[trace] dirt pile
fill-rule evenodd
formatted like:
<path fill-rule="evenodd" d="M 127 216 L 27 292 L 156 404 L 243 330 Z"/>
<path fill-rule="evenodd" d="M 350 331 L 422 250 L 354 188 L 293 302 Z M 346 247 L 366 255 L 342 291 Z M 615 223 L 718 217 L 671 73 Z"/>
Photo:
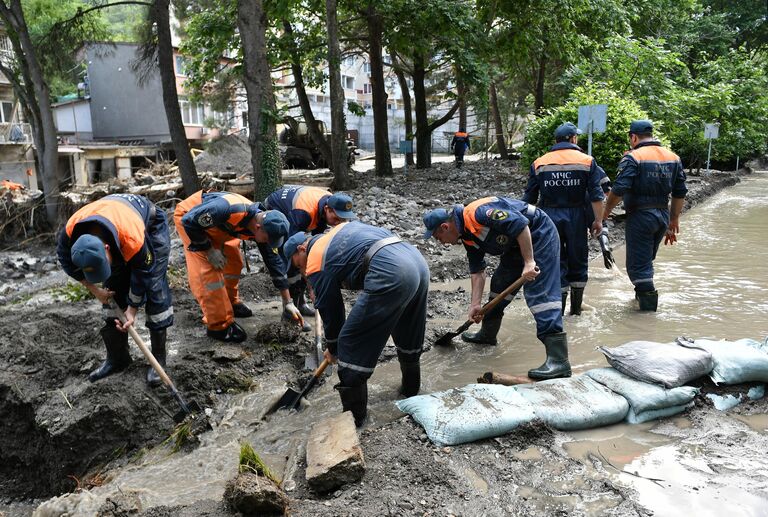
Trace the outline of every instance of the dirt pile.
<path fill-rule="evenodd" d="M 247 137 L 238 134 L 227 136 L 217 139 L 210 143 L 205 151 L 197 156 L 194 161 L 198 172 L 205 172 L 222 173 L 229 172 L 235 175 L 251 174 L 253 170 L 251 163 L 251 151 L 247 141 Z"/>

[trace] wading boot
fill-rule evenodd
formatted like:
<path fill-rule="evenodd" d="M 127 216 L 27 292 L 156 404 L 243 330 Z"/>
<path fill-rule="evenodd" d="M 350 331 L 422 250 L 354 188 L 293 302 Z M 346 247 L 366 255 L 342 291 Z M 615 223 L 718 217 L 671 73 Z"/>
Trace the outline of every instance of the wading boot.
<path fill-rule="evenodd" d="M 502 318 L 491 320 L 483 319 L 481 323 L 481 329 L 477 332 L 466 332 L 462 333 L 461 337 L 463 341 L 471 343 L 490 345 L 494 346 L 497 345 L 497 335 L 501 326 Z"/>
<path fill-rule="evenodd" d="M 568 295 L 568 291 L 562 291 L 561 297 L 562 301 L 561 313 L 565 316 L 565 311 Z"/>
<path fill-rule="evenodd" d="M 315 317 L 315 309 L 307 303 L 303 289 L 293 297 L 294 303 L 303 317 Z"/>
<path fill-rule="evenodd" d="M 166 329 L 150 331 L 151 350 L 152 354 L 161 366 L 165 369 L 166 363 L 166 345 L 167 333 Z M 162 380 L 154 368 L 150 366 L 147 372 L 147 383 L 153 387 L 160 385 Z"/>
<path fill-rule="evenodd" d="M 570 315 L 580 315 L 582 311 L 582 302 L 583 298 L 584 288 L 571 287 L 571 294 Z"/>
<path fill-rule="evenodd" d="M 247 335 L 243 328 L 234 321 L 230 326 L 222 330 L 215 330 L 207 329 L 207 336 L 220 341 L 238 343 L 242 342 L 246 339 Z"/>
<path fill-rule="evenodd" d="M 408 397 L 414 396 L 419 393 L 420 385 L 420 364 L 418 361 L 410 363 L 400 362 L 400 366 L 402 377 L 400 392 L 403 396 Z"/>
<path fill-rule="evenodd" d="M 248 306 L 243 303 L 232 304 L 233 312 L 235 317 L 240 318 L 247 318 L 253 316 L 253 312 Z"/>
<path fill-rule="evenodd" d="M 639 311 L 657 311 L 658 297 L 658 291 L 654 290 L 652 291 L 648 291 L 636 292 L 636 298 L 639 303 Z"/>
<path fill-rule="evenodd" d="M 342 405 L 343 411 L 351 411 L 355 422 L 356 427 L 361 427 L 367 415 L 367 402 L 368 398 L 367 381 L 362 384 L 354 387 L 345 387 L 337 384 L 334 389 L 338 390 Z"/>
<path fill-rule="evenodd" d="M 89 374 L 89 381 L 95 382 L 113 373 L 120 372 L 130 365 L 132 361 L 129 351 L 128 342 L 128 334 L 121 332 L 113 325 L 107 325 L 99 331 L 104 342 L 107 353 L 105 361 L 95 370 Z"/>
<path fill-rule="evenodd" d="M 538 368 L 529 370 L 528 375 L 531 379 L 538 380 L 544 380 L 571 376 L 571 367 L 568 360 L 567 340 L 567 336 L 565 332 L 546 334 L 540 338 L 544 344 L 546 351 L 546 361 Z"/>

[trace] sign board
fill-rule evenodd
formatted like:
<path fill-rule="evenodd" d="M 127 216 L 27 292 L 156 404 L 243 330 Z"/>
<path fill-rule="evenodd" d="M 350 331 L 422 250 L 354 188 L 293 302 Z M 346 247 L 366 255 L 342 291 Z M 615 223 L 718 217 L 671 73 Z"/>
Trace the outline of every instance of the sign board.
<path fill-rule="evenodd" d="M 400 152 L 404 154 L 413 152 L 413 141 L 411 140 L 403 140 L 401 141 L 400 142 Z"/>
<path fill-rule="evenodd" d="M 600 133 L 606 131 L 607 111 L 607 104 L 599 104 L 597 105 L 584 105 L 579 107 L 578 114 L 578 128 L 586 134 L 590 131 L 590 121 L 592 133 Z"/>
<path fill-rule="evenodd" d="M 719 123 L 710 123 L 705 125 L 704 135 L 705 139 L 717 139 L 719 135 Z"/>

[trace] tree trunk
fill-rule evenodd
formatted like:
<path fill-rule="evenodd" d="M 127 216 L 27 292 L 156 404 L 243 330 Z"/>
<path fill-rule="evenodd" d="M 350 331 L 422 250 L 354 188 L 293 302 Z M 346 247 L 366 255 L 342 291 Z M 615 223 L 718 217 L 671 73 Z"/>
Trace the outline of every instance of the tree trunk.
<path fill-rule="evenodd" d="M 387 105 L 387 95 L 385 87 L 382 55 L 383 21 L 380 15 L 376 13 L 374 6 L 370 4 L 365 12 L 368 26 L 369 59 L 371 68 L 372 101 L 374 121 L 375 160 L 377 176 L 389 176 L 393 175 L 390 152 L 388 134 Z"/>
<path fill-rule="evenodd" d="M 421 54 L 415 53 L 413 63 L 413 86 L 415 105 L 417 149 L 416 150 L 416 168 L 421 169 L 431 167 L 431 134 L 429 128 L 425 87 L 425 57 Z"/>
<path fill-rule="evenodd" d="M 291 58 L 291 69 L 294 80 L 294 84 L 302 113 L 308 128 L 309 136 L 318 148 L 327 166 L 334 170 L 331 147 L 324 135 L 319 129 L 310 104 L 306 90 L 300 58 L 293 35 L 293 29 L 289 21 L 284 20 L 283 25 L 286 35 L 290 38 Z"/>
<path fill-rule="evenodd" d="M 467 129 L 467 104 L 466 100 L 463 96 L 460 100 L 459 110 L 459 130 L 464 132 L 468 132 Z M 459 86 L 462 88 L 463 90 L 463 86 Z"/>
<path fill-rule="evenodd" d="M 402 63 L 399 63 L 395 54 L 391 54 L 391 58 L 401 91 L 403 97 L 404 113 L 405 135 L 405 140 L 412 141 L 414 136 L 413 127 L 413 120 L 411 98 L 409 89 L 405 74 L 401 68 Z M 414 165 L 413 152 L 409 152 L 405 154 L 405 161 L 408 166 Z"/>
<path fill-rule="evenodd" d="M 30 123 L 33 128 L 33 139 L 36 149 L 37 164 L 42 181 L 45 198 L 46 216 L 50 225 L 55 228 L 58 223 L 58 203 L 59 191 L 58 166 L 58 140 L 50 98 L 50 91 L 44 77 L 41 65 L 37 58 L 36 51 L 29 33 L 20 0 L 12 0 L 9 7 L 3 0 L 0 16 L 16 35 L 15 48 L 24 81 L 24 96 L 32 106 L 27 106 L 27 111 L 33 111 L 35 115 L 34 120 L 30 119 Z"/>
<path fill-rule="evenodd" d="M 539 65 L 536 83 L 535 98 L 535 103 L 534 107 L 537 114 L 541 113 L 544 106 L 544 88 L 546 73 L 546 68 L 547 60 L 546 56 L 542 54 L 539 61 Z"/>
<path fill-rule="evenodd" d="M 341 54 L 338 37 L 337 0 L 326 0 L 326 22 L 328 37 L 329 82 L 331 106 L 332 162 L 334 174 L 333 188 L 339 190 L 347 189 L 349 184 L 348 164 L 348 150 L 346 142 L 345 100 L 340 70 Z"/>
<path fill-rule="evenodd" d="M 282 178 L 276 136 L 275 118 L 276 108 L 266 46 L 267 15 L 262 0 L 238 0 L 238 27 L 241 39 L 243 55 L 243 79 L 247 95 L 249 130 L 248 142 L 251 149 L 254 184 L 254 195 L 256 200 L 262 200 L 282 185 Z"/>
<path fill-rule="evenodd" d="M 508 159 L 505 137 L 504 136 L 504 130 L 500 111 L 498 103 L 497 94 L 495 83 L 491 82 L 489 94 L 490 109 L 492 110 L 496 132 L 496 141 L 500 156 L 504 160 Z"/>
<path fill-rule="evenodd" d="M 181 176 L 186 197 L 191 195 L 200 189 L 199 181 L 187 138 L 180 110 L 176 81 L 170 24 L 169 9 L 170 0 L 155 0 L 152 9 L 152 15 L 157 28 L 157 54 L 162 90 L 163 102 L 171 138 Z"/>

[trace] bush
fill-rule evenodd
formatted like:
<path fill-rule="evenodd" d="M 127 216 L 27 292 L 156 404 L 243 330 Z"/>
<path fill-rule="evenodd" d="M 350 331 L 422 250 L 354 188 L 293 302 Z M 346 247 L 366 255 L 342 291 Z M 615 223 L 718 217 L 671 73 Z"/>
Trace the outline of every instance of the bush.
<path fill-rule="evenodd" d="M 607 104 L 608 108 L 606 128 L 606 132 L 593 134 L 592 152 L 598 164 L 604 169 L 611 179 L 615 179 L 618 162 L 629 148 L 628 131 L 631 120 L 650 118 L 634 101 L 623 98 L 614 91 L 591 84 L 576 88 L 573 92 L 568 102 L 564 105 L 547 111 L 545 115 L 535 118 L 526 129 L 525 143 L 521 148 L 523 167 L 529 167 L 534 160 L 547 152 L 554 143 L 554 130 L 561 124 L 569 121 L 575 124 L 578 122 L 578 109 L 580 105 L 597 104 Z M 588 136 L 585 134 L 580 137 L 579 145 L 586 150 Z M 659 124 L 654 121 L 656 135 L 664 140 Z"/>

